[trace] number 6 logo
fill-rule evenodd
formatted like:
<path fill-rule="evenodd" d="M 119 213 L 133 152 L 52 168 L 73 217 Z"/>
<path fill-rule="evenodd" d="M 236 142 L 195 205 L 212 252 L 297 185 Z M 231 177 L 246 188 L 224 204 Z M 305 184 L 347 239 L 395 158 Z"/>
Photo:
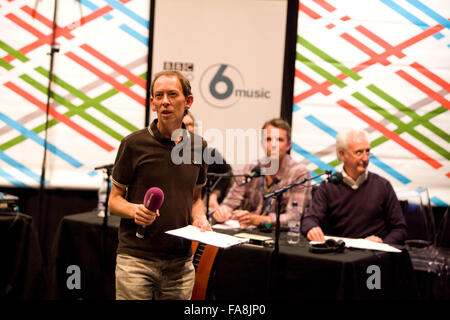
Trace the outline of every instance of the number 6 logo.
<path fill-rule="evenodd" d="M 227 108 L 232 106 L 239 101 L 240 97 L 235 95 L 235 88 L 245 88 L 243 78 L 238 69 L 230 65 L 224 64 L 215 64 L 206 70 L 201 77 L 200 82 L 200 91 L 203 98 L 210 104 L 215 107 L 222 108 Z"/>

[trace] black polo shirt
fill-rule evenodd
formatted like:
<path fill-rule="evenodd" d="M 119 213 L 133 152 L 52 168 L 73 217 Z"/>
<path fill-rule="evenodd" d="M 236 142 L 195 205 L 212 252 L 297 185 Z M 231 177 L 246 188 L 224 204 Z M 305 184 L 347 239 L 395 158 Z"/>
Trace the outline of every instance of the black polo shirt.
<path fill-rule="evenodd" d="M 150 225 L 145 228 L 144 238 L 140 239 L 135 236 L 137 226 L 133 219 L 121 219 L 119 231 L 119 242 L 117 252 L 128 254 L 142 258 L 180 256 L 191 256 L 191 242 L 181 238 L 166 234 L 165 231 L 186 226 L 192 223 L 191 215 L 195 185 L 205 185 L 207 166 L 203 160 L 202 153 L 207 144 L 202 138 L 183 131 L 190 136 L 177 145 L 171 140 L 162 136 L 157 127 L 157 119 L 155 119 L 149 127 L 132 133 L 124 138 L 119 147 L 114 166 L 112 176 L 113 183 L 119 186 L 128 188 L 125 197 L 131 203 L 142 203 L 147 190 L 152 187 L 159 187 L 164 193 L 164 202 L 159 210 L 160 216 Z M 180 164 L 181 156 L 185 155 L 184 151 L 190 151 L 190 161 L 186 161 L 186 156 Z M 189 150 L 186 144 L 189 140 L 191 145 Z"/>

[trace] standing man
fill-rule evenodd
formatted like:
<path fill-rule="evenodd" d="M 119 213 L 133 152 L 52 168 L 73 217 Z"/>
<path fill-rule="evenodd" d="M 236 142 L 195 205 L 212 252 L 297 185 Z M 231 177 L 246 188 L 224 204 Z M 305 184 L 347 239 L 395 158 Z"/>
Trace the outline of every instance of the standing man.
<path fill-rule="evenodd" d="M 121 217 L 116 266 L 116 299 L 190 299 L 195 279 L 195 272 L 192 262 L 191 241 L 165 234 L 167 230 L 178 228 L 191 224 L 205 230 L 211 229 L 206 217 L 205 208 L 200 196 L 202 187 L 205 183 L 207 166 L 203 163 L 180 163 L 172 160 L 177 154 L 172 152 L 178 143 L 185 143 L 187 131 L 178 129 L 184 128 L 181 121 L 188 109 L 192 106 L 193 98 L 189 81 L 180 73 L 175 71 L 164 71 L 155 75 L 151 88 L 150 108 L 157 113 L 157 117 L 149 127 L 132 133 L 123 139 L 119 147 L 112 174 L 112 187 L 109 200 L 109 207 L 112 213 Z M 164 193 L 164 201 L 160 209 L 155 212 L 150 211 L 142 204 L 146 191 L 152 187 L 159 187 Z M 143 239 L 136 238 L 137 225 L 146 226 Z M 202 148 L 206 147 L 206 143 L 202 142 Z"/>
<path fill-rule="evenodd" d="M 304 216 L 302 224 L 302 232 L 311 241 L 324 241 L 324 227 L 327 234 L 344 237 L 361 238 L 381 243 L 402 244 L 407 236 L 405 219 L 395 193 L 389 181 L 374 173 L 367 171 L 370 154 L 370 147 L 367 135 L 364 131 L 356 130 L 348 130 L 338 134 L 336 142 L 336 152 L 339 160 L 343 161 L 343 180 L 336 183 L 322 183 L 314 195 L 311 206 Z"/>
<path fill-rule="evenodd" d="M 257 166 L 264 168 L 268 167 L 277 169 L 272 173 L 253 179 L 249 182 L 236 181 L 219 207 L 212 215 L 217 222 L 224 222 L 231 219 L 238 220 L 242 227 L 276 224 L 277 202 L 272 198 L 263 200 L 263 195 L 310 177 L 309 171 L 304 166 L 292 159 L 288 153 L 291 146 L 291 127 L 286 121 L 277 118 L 266 121 L 261 129 L 265 129 L 265 136 L 263 141 L 269 161 L 264 165 L 261 160 L 257 165 L 247 164 L 243 172 L 249 174 Z M 294 219 L 296 214 L 291 203 L 297 202 L 301 214 L 309 201 L 311 196 L 310 182 L 297 186 L 283 193 L 280 218 L 281 225 L 286 225 L 289 220 Z"/>

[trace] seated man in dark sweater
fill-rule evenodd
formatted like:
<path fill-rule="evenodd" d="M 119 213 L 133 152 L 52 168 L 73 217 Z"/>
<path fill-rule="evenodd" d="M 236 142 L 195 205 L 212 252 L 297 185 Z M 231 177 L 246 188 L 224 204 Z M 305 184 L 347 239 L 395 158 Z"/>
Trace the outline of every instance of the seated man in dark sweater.
<path fill-rule="evenodd" d="M 364 131 L 350 130 L 338 134 L 336 142 L 337 158 L 343 162 L 342 180 L 335 183 L 322 183 L 315 193 L 310 207 L 304 215 L 302 223 L 302 232 L 311 241 L 324 241 L 324 231 L 329 235 L 354 238 L 364 238 L 371 241 L 395 244 L 403 244 L 407 235 L 405 219 L 395 193 L 389 181 L 374 173 L 367 171 L 369 160 L 370 147 L 367 135 Z"/>

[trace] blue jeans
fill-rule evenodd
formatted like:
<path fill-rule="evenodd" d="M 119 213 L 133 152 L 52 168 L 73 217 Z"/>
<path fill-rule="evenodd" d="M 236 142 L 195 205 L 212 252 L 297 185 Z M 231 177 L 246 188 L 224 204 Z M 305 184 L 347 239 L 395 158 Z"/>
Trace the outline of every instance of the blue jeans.
<path fill-rule="evenodd" d="M 195 280 L 195 270 L 192 261 L 192 257 L 186 258 L 164 259 L 153 258 L 149 260 L 136 257 L 124 254 L 118 254 L 117 256 L 115 273 L 116 277 L 116 300 L 190 300 Z"/>

